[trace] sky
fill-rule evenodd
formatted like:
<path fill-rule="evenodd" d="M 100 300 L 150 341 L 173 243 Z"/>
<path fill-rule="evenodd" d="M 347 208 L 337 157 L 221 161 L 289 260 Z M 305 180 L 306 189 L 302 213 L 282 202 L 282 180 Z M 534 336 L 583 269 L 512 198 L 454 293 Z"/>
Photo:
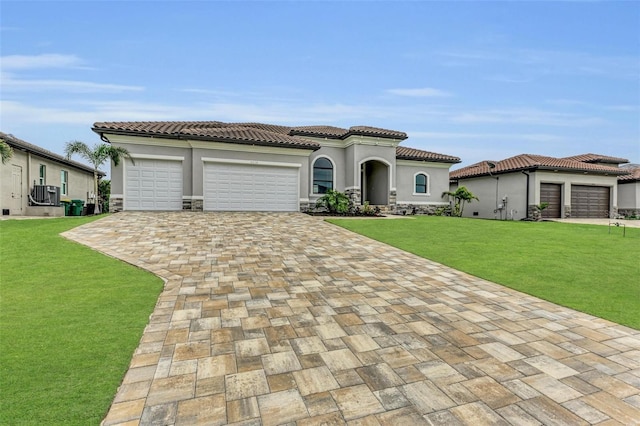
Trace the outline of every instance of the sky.
<path fill-rule="evenodd" d="M 589 153 L 609 155 L 640 163 L 640 1 L 494 1 L 116 1 L 0 1 L 0 130 L 62 155 L 67 141 L 80 140 L 92 145 L 101 141 L 91 128 L 96 121 L 192 121 L 257 122 L 286 125 L 372 126 L 407 132 L 409 138 L 401 145 L 460 157 L 463 162 L 452 169 L 487 160 L 499 160 L 524 153 L 561 157 Z"/>

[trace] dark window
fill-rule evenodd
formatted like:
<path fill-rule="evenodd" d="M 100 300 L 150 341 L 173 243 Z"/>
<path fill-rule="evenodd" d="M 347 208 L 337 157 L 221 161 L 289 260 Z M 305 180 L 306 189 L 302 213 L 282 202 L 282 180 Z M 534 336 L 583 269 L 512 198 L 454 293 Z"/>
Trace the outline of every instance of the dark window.
<path fill-rule="evenodd" d="M 428 179 L 426 175 L 424 174 L 417 174 L 415 177 L 415 193 L 423 194 L 427 194 Z"/>
<path fill-rule="evenodd" d="M 315 161 L 313 169 L 313 193 L 318 194 L 325 194 L 329 189 L 333 189 L 333 167 L 331 162 L 326 158 L 320 158 Z"/>

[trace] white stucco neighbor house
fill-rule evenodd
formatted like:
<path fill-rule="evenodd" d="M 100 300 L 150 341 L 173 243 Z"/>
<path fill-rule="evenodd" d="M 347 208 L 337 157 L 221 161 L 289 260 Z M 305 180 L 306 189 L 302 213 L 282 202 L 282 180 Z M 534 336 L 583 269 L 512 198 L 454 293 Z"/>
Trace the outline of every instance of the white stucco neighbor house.
<path fill-rule="evenodd" d="M 60 206 L 60 200 L 68 200 L 77 199 L 85 201 L 93 201 L 94 183 L 94 174 L 93 168 L 27 142 L 12 135 L 0 132 L 0 139 L 4 140 L 13 150 L 13 156 L 4 164 L 0 164 L 0 202 L 3 216 L 64 216 L 64 208 Z M 99 171 L 99 177 L 105 176 L 105 172 Z"/>
<path fill-rule="evenodd" d="M 449 167 L 461 161 L 457 157 L 399 146 L 408 136 L 403 132 L 365 126 L 355 126 L 348 129 L 329 126 L 306 126 L 294 127 L 255 123 L 225 123 L 217 121 L 200 122 L 97 122 L 92 128 L 104 141 L 128 149 L 134 159 L 112 167 L 110 211 L 129 210 L 261 211 L 299 211 L 308 208 L 329 189 L 345 192 L 358 205 L 368 203 L 391 211 L 414 210 L 426 213 L 448 203 L 440 197 L 449 188 Z"/>
<path fill-rule="evenodd" d="M 469 204 L 464 211 L 464 216 L 472 217 L 521 220 L 526 218 L 537 219 L 540 211 L 535 207 L 545 202 L 549 205 L 542 213 L 542 218 L 602 218 L 615 217 L 618 213 L 618 178 L 630 172 L 618 167 L 620 163 L 629 163 L 626 159 L 593 154 L 585 154 L 572 157 L 560 158 L 539 155 L 523 154 L 498 161 L 484 161 L 450 172 L 451 191 L 458 187 L 464 186 L 480 199 Z"/>

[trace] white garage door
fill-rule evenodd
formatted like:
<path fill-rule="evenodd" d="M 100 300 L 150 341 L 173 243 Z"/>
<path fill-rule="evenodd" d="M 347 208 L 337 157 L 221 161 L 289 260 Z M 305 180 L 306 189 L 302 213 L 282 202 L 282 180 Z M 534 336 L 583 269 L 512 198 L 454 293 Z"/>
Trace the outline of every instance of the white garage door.
<path fill-rule="evenodd" d="M 124 210 L 182 210 L 182 163 L 178 161 L 142 159 L 135 159 L 135 165 L 127 164 L 126 169 Z"/>
<path fill-rule="evenodd" d="M 248 164 L 210 163 L 205 163 L 204 172 L 204 210 L 212 211 L 299 211 L 298 180 L 299 168 Z"/>

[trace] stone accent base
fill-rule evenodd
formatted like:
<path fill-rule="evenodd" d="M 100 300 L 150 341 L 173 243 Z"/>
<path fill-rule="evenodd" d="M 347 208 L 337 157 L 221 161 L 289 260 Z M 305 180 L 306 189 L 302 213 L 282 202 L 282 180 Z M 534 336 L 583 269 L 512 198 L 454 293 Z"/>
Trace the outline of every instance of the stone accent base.
<path fill-rule="evenodd" d="M 389 196 L 388 203 L 390 208 L 393 209 L 393 207 L 395 207 L 397 199 L 397 192 L 395 191 L 391 191 L 389 192 Z"/>
<path fill-rule="evenodd" d="M 414 215 L 412 214 L 421 215 L 436 215 L 438 208 L 446 207 L 448 206 L 432 205 L 423 205 L 401 204 L 395 204 L 397 205 L 390 206 L 392 213 L 399 215 Z"/>
<path fill-rule="evenodd" d="M 360 188 L 352 188 L 354 189 L 349 189 L 345 191 L 345 193 L 353 203 L 355 205 L 361 205 L 361 192 Z"/>
<path fill-rule="evenodd" d="M 203 211 L 203 200 L 195 199 L 196 200 L 187 199 L 183 199 L 182 204 L 182 210 L 185 211 Z"/>
<path fill-rule="evenodd" d="M 118 197 L 117 198 L 111 197 L 110 196 L 109 203 L 109 211 L 110 213 L 114 213 L 119 212 L 123 210 L 123 199 Z"/>
<path fill-rule="evenodd" d="M 640 217 L 640 208 L 634 209 L 630 209 L 622 208 L 618 210 L 618 214 L 625 217 L 625 218 L 634 217 Z"/>

